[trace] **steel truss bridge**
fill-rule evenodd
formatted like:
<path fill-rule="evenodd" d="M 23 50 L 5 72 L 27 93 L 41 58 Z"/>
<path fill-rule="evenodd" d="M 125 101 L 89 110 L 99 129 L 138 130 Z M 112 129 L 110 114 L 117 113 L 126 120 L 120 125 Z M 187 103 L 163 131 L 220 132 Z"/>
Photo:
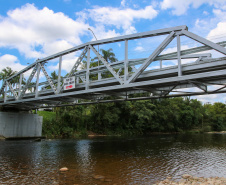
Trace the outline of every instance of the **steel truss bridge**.
<path fill-rule="evenodd" d="M 189 32 L 187 26 L 178 26 L 169 28 L 122 36 L 89 42 L 38 60 L 16 74 L 3 81 L 0 91 L 1 96 L 0 101 L 0 106 L 22 110 L 37 109 L 41 107 L 50 107 L 74 105 L 131 100 L 136 100 L 158 98 L 183 96 L 200 95 L 222 93 L 226 93 L 226 42 L 214 43 L 193 33 Z M 147 58 L 132 59 L 128 57 L 128 41 L 137 39 L 162 36 L 166 34 L 166 37 Z M 124 60 L 112 63 L 108 63 L 99 52 L 94 48 L 100 45 L 119 42 L 124 42 L 125 47 L 123 50 L 124 56 Z M 75 77 L 75 88 L 68 90 L 64 90 L 64 81 L 61 76 L 62 62 L 62 57 L 70 53 L 78 52 L 79 50 L 81 55 L 76 59 L 73 67 L 66 77 Z M 58 80 L 53 80 L 47 72 L 45 66 L 49 61 L 58 58 Z M 181 36 L 187 37 L 197 42 L 202 44 L 202 46 L 184 50 L 181 50 Z M 177 45 L 177 51 L 172 53 L 160 54 L 175 38 Z M 90 68 L 91 59 L 90 54 L 91 50 L 99 59 L 101 65 Z M 170 67 L 164 67 L 161 62 L 166 60 L 176 60 L 177 64 Z M 211 53 L 203 53 L 208 50 L 214 50 L 220 53 L 222 57 L 213 59 Z M 159 61 L 159 69 L 147 70 L 148 66 L 155 61 Z M 31 71 L 30 75 L 25 84 L 22 84 L 24 73 Z M 47 80 L 39 83 L 40 71 L 42 71 Z M 112 77 L 105 78 L 101 78 L 101 74 L 109 71 Z M 80 69 L 80 65 L 86 57 L 86 69 Z M 182 59 L 191 59 L 193 62 L 182 64 Z M 98 80 L 92 80 L 90 75 L 98 75 Z M 15 78 L 19 79 L 17 85 L 12 85 Z M 209 86 L 217 85 L 218 88 L 213 90 Z M 33 92 L 27 90 L 33 87 Z M 186 87 L 189 91 L 183 91 Z M 196 86 L 196 90 L 191 90 Z"/>

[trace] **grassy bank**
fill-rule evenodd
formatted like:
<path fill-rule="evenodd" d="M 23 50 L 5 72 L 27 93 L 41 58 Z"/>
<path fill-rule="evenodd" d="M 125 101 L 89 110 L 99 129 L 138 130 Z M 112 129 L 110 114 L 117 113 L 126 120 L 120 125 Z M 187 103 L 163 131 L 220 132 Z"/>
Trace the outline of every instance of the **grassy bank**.
<path fill-rule="evenodd" d="M 69 126 L 66 122 L 66 119 L 64 124 L 64 119 L 58 118 L 56 112 L 44 111 L 38 111 L 37 113 L 41 116 L 43 116 L 43 122 L 42 135 L 46 137 L 47 138 L 76 138 L 88 135 L 88 132 L 84 129 L 78 130 L 73 127 Z"/>

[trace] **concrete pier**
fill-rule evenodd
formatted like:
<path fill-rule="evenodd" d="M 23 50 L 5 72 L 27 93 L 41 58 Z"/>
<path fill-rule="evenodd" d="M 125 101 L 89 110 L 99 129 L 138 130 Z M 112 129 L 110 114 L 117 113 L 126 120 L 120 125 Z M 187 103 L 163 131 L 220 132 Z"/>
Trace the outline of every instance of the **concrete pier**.
<path fill-rule="evenodd" d="M 39 114 L 20 113 L 8 112 L 0 112 L 0 136 L 2 136 L 6 138 L 20 138 L 37 137 L 41 137 L 42 133 L 42 125 L 43 117 L 38 115 Z"/>

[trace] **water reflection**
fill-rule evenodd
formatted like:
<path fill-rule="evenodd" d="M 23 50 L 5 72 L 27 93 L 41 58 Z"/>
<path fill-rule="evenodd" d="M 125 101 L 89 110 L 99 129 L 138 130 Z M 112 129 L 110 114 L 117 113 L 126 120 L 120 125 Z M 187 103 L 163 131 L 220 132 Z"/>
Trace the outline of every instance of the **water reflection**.
<path fill-rule="evenodd" d="M 164 179 L 169 176 L 179 179 L 182 174 L 187 173 L 197 176 L 211 177 L 212 176 L 226 177 L 226 134 L 195 134 L 193 135 L 157 135 L 149 137 L 133 138 L 107 138 L 98 138 L 78 140 L 48 140 L 40 142 L 22 141 L 0 141 L 0 184 L 115 184 L 151 184 L 156 181 Z M 60 174 L 59 169 L 64 166 L 68 167 L 70 171 Z M 103 178 L 99 179 L 94 178 L 96 174 Z"/>
<path fill-rule="evenodd" d="M 82 172 L 86 172 L 87 169 L 91 169 L 88 167 L 91 166 L 92 160 L 91 162 L 90 146 L 91 141 L 89 140 L 81 140 L 83 141 L 78 141 L 76 146 L 76 150 L 78 158 L 77 157 L 78 163 L 80 164 L 80 168 L 84 171 Z"/>

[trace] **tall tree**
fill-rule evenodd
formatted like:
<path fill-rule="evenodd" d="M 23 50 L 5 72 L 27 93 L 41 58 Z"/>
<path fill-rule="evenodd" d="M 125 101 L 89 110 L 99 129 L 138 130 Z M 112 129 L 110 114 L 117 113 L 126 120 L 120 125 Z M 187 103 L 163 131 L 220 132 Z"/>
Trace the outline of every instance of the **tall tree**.
<path fill-rule="evenodd" d="M 0 73 L 0 80 L 4 80 L 10 77 L 11 76 L 12 76 L 17 73 L 17 71 L 13 71 L 10 67 L 7 67 L 3 69 Z"/>
<path fill-rule="evenodd" d="M 118 59 L 116 58 L 112 48 L 111 48 L 107 50 L 102 49 L 100 50 L 101 54 L 105 60 L 109 63 L 112 63 L 118 61 Z M 90 68 L 95 67 L 99 66 L 98 65 L 98 59 L 99 61 L 99 65 L 103 65 L 103 64 L 99 59 L 98 57 L 93 57 L 95 58 L 91 58 L 90 63 Z M 109 71 L 105 72 L 102 72 L 101 76 L 104 78 L 114 77 L 113 76 Z M 84 69 L 88 68 L 87 67 L 87 57 L 85 56 L 83 61 L 82 64 L 81 68 Z M 97 75 L 90 75 L 90 79 L 95 80 L 97 80 Z"/>
<path fill-rule="evenodd" d="M 18 71 L 14 71 L 9 67 L 7 67 L 3 69 L 0 73 L 0 80 L 4 80 L 3 81 L 8 78 L 16 74 L 17 72 Z M 19 83 L 20 76 L 19 75 L 15 77 L 10 81 L 12 85 L 14 85 L 18 83 Z M 25 82 L 24 81 L 24 77 L 22 83 L 24 84 Z"/>
<path fill-rule="evenodd" d="M 112 48 L 111 48 L 107 50 L 102 49 L 100 50 L 104 59 L 109 63 L 112 63 L 118 61 L 116 57 L 115 58 L 115 53 L 114 53 Z M 95 59 L 98 59 L 96 56 Z"/>

